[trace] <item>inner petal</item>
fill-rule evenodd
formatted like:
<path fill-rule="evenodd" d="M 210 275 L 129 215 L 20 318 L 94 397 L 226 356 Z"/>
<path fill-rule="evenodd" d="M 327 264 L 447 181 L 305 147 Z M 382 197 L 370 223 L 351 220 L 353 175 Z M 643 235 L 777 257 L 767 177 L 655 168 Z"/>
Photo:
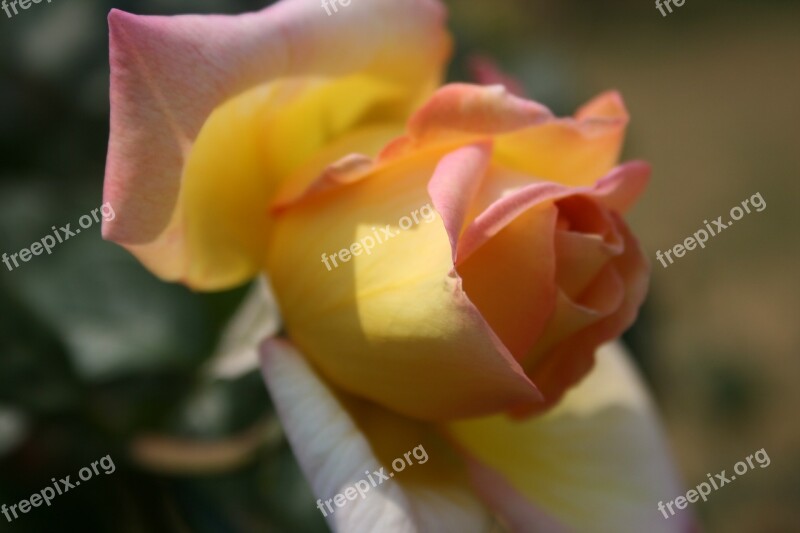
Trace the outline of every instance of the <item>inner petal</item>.
<path fill-rule="evenodd" d="M 571 196 L 557 202 L 559 216 L 555 238 L 556 262 L 556 277 L 559 288 L 571 299 L 578 300 L 582 292 L 586 290 L 606 263 L 612 258 L 622 253 L 623 245 L 621 238 L 608 214 L 593 201 L 583 196 Z"/>
<path fill-rule="evenodd" d="M 519 360 L 530 348 L 543 329 L 555 303 L 556 292 L 555 277 L 556 264 L 553 240 L 553 235 L 557 214 L 555 206 L 549 202 L 527 210 L 506 226 L 456 267 L 464 282 L 464 289 L 511 353 Z"/>

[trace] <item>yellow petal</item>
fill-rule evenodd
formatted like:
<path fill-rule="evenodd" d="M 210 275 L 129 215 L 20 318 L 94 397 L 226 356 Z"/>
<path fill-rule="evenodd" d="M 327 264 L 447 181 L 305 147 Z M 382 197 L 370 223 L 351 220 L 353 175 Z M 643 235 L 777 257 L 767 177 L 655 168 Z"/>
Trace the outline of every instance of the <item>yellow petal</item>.
<path fill-rule="evenodd" d="M 462 288 L 460 278 L 454 270 L 451 244 L 440 217 L 431 207 L 426 187 L 441 154 L 425 154 L 400 162 L 362 180 L 307 199 L 288 208 L 275 221 L 274 239 L 270 242 L 267 269 L 274 286 L 288 335 L 328 380 L 347 391 L 404 414 L 427 420 L 486 414 L 507 408 L 516 403 L 536 403 L 539 394 Z M 343 261 L 341 250 L 350 250 Z"/>
<path fill-rule="evenodd" d="M 628 116 L 620 95 L 614 92 L 608 92 L 600 95 L 581 108 L 573 118 L 552 120 L 499 138 L 497 142 L 497 161 L 513 169 L 537 178 L 573 186 L 590 185 L 613 168 L 618 159 L 624 137 Z"/>
<path fill-rule="evenodd" d="M 478 463 L 495 471 L 517 491 L 561 521 L 578 531 L 639 532 L 668 532 L 689 530 L 690 513 L 665 519 L 656 507 L 659 501 L 672 499 L 684 492 L 679 483 L 651 402 L 627 355 L 619 345 L 611 344 L 599 349 L 595 367 L 588 377 L 568 393 L 554 409 L 541 417 L 518 421 L 502 416 L 452 423 L 448 428 L 456 442 Z M 502 514 L 514 509 L 502 509 L 502 502 L 494 509 Z"/>

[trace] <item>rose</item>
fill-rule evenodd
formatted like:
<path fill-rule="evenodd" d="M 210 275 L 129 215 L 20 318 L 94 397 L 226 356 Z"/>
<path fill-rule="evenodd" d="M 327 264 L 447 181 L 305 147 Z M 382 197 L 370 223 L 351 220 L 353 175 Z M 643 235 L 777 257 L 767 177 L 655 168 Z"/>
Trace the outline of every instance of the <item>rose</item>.
<path fill-rule="evenodd" d="M 264 270 L 271 276 L 290 341 L 269 339 L 261 346 L 265 377 L 296 455 L 321 500 L 354 482 L 364 464 L 385 464 L 423 442 L 432 459 L 374 495 L 326 517 L 334 528 L 359 531 L 380 526 L 429 530 L 484 530 L 491 512 L 517 529 L 555 530 L 555 523 L 612 530 L 668 527 L 648 508 L 659 496 L 678 493 L 641 387 L 618 348 L 603 349 L 596 368 L 546 415 L 516 422 L 500 416 L 439 424 L 419 422 L 509 411 L 524 415 L 554 405 L 565 390 L 588 372 L 596 347 L 629 325 L 643 296 L 647 273 L 639 251 L 620 215 L 642 189 L 648 168 L 639 162 L 614 169 L 627 115 L 614 93 L 597 98 L 571 119 L 555 119 L 540 105 L 510 96 L 499 87 L 447 86 L 432 95 L 448 45 L 439 5 L 431 1 L 370 0 L 329 18 L 319 16 L 317 3 L 295 0 L 240 17 L 137 17 L 117 11 L 111 13 L 112 118 L 105 195 L 119 216 L 105 223 L 104 236 L 125 246 L 160 277 L 207 291 L 236 285 Z M 390 227 L 430 201 L 441 218 L 419 222 L 369 254 L 359 254 L 331 272 L 319 265 L 319 255 L 362 240 L 373 226 Z"/>
<path fill-rule="evenodd" d="M 286 199 L 279 194 L 274 232 L 266 263 L 280 303 L 288 335 L 331 381 L 350 392 L 416 418 L 439 419 L 492 413 L 504 408 L 525 414 L 554 405 L 566 389 L 587 374 L 599 345 L 616 337 L 632 322 L 645 294 L 649 270 L 644 256 L 619 214 L 638 196 L 650 172 L 644 163 L 630 163 L 612 170 L 628 117 L 618 95 L 608 92 L 589 103 L 572 119 L 556 119 L 542 106 L 507 94 L 501 87 L 451 85 L 440 89 L 410 120 L 408 134 L 392 142 L 374 163 L 348 164 L 352 157 L 333 164 L 302 196 Z M 420 223 L 404 232 L 397 224 L 431 202 L 442 217 L 437 224 Z M 330 271 L 320 265 L 319 254 L 346 248 L 347 262 Z M 380 239 L 382 233 L 392 240 L 365 253 L 347 248 L 365 238 Z M 535 384 L 545 399 L 542 403 L 530 383 Z"/>

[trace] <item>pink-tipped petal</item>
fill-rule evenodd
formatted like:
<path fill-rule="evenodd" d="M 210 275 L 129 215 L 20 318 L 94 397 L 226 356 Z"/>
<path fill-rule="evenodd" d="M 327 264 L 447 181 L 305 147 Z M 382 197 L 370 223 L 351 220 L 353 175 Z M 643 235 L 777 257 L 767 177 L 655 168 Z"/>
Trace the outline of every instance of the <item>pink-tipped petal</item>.
<path fill-rule="evenodd" d="M 281 181 L 312 153 L 356 125 L 361 117 L 378 108 L 388 120 L 401 123 L 437 83 L 450 42 L 443 28 L 444 10 L 436 0 L 377 0 L 355 3 L 329 18 L 314 0 L 283 0 L 259 12 L 233 16 L 213 15 L 137 16 L 114 9 L 110 14 L 111 123 L 104 198 L 115 207 L 116 219 L 104 222 L 103 237 L 127 246 L 161 278 L 186 282 L 197 288 L 219 288 L 240 282 L 256 272 L 265 244 L 267 208 Z M 208 122 L 226 103 L 248 96 L 240 105 L 228 108 L 207 132 Z M 196 157 L 200 135 L 209 137 L 201 149 L 207 156 Z M 237 224 L 229 215 L 239 212 L 248 224 Z M 285 136 L 283 151 L 275 144 L 277 134 Z M 250 231 L 254 222 L 263 227 L 259 234 Z M 303 132 L 290 126 L 303 123 Z M 283 116 L 289 106 L 294 117 Z M 203 217 L 219 220 L 203 224 Z"/>
<path fill-rule="evenodd" d="M 438 164 L 433 176 L 428 184 L 428 191 L 435 207 L 441 216 L 451 244 L 453 261 L 455 262 L 456 258 L 457 243 L 465 223 L 465 218 L 486 173 L 491 157 L 491 145 L 483 143 L 464 147 L 452 152 L 444 157 Z"/>
<path fill-rule="evenodd" d="M 431 98 L 409 121 L 409 134 L 418 144 L 434 141 L 454 141 L 467 139 L 471 136 L 488 136 L 511 132 L 535 125 L 552 119 L 552 114 L 547 108 L 538 103 L 520 98 L 510 94 L 502 85 L 482 86 L 462 84 L 452 84 L 439 89 Z"/>

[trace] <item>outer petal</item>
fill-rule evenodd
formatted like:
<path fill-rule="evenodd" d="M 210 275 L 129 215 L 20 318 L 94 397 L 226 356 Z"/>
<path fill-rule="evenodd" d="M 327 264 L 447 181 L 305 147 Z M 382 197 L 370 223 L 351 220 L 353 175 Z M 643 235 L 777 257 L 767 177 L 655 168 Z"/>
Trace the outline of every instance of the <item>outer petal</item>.
<path fill-rule="evenodd" d="M 235 284 L 257 271 L 265 237 L 259 239 L 244 230 L 260 224 L 276 185 L 315 150 L 356 122 L 390 120 L 401 121 L 437 81 L 449 42 L 442 28 L 443 10 L 435 0 L 358 2 L 329 19 L 315 0 L 286 0 L 260 12 L 238 16 L 137 17 L 114 9 L 108 18 L 111 30 L 112 112 L 105 199 L 113 204 L 118 216 L 103 227 L 105 237 L 127 245 L 161 276 L 211 288 Z M 198 135 L 215 109 L 251 88 L 265 86 L 219 118 L 206 148 L 216 155 L 192 167 Z M 281 130 L 283 151 L 255 144 L 262 123 L 271 121 L 286 123 Z M 272 116 L 269 111 L 295 101 L 302 95 L 291 121 Z M 204 259 L 204 246 L 213 248 L 221 264 L 200 265 L 194 273 L 186 269 Z M 195 236 L 186 233 L 202 216 L 215 217 L 216 231 L 200 224 Z M 183 184 L 205 184 L 186 194 Z M 245 217 L 245 224 L 231 223 L 237 213 Z M 268 86 L 272 81 L 290 78 L 294 81 Z"/>
<path fill-rule="evenodd" d="M 493 519 L 471 491 L 465 471 L 450 447 L 428 428 L 372 406 L 335 394 L 320 380 L 300 354 L 287 341 L 269 340 L 262 345 L 262 365 L 265 379 L 293 449 L 307 478 L 324 509 L 325 502 L 381 467 L 392 473 L 391 462 L 420 445 L 428 458 L 422 463 L 412 464 L 366 492 L 364 498 L 357 497 L 340 508 L 332 504 L 333 514 L 326 510 L 328 523 L 334 531 L 355 532 L 444 532 L 463 533 L 492 531 Z"/>
<path fill-rule="evenodd" d="M 607 345 L 597 353 L 597 365 L 589 376 L 565 396 L 562 402 L 546 415 L 520 422 L 502 416 L 450 424 L 448 428 L 454 440 L 474 462 L 475 473 L 490 467 L 529 502 L 535 502 L 560 521 L 577 531 L 626 532 L 630 531 L 671 532 L 690 530 L 692 521 L 688 513 L 665 519 L 656 507 L 659 501 L 671 499 L 684 492 L 677 480 L 652 405 L 638 376 L 619 345 Z M 492 502 L 494 510 L 502 516 L 513 516 L 517 510 L 512 499 L 498 498 Z"/>

